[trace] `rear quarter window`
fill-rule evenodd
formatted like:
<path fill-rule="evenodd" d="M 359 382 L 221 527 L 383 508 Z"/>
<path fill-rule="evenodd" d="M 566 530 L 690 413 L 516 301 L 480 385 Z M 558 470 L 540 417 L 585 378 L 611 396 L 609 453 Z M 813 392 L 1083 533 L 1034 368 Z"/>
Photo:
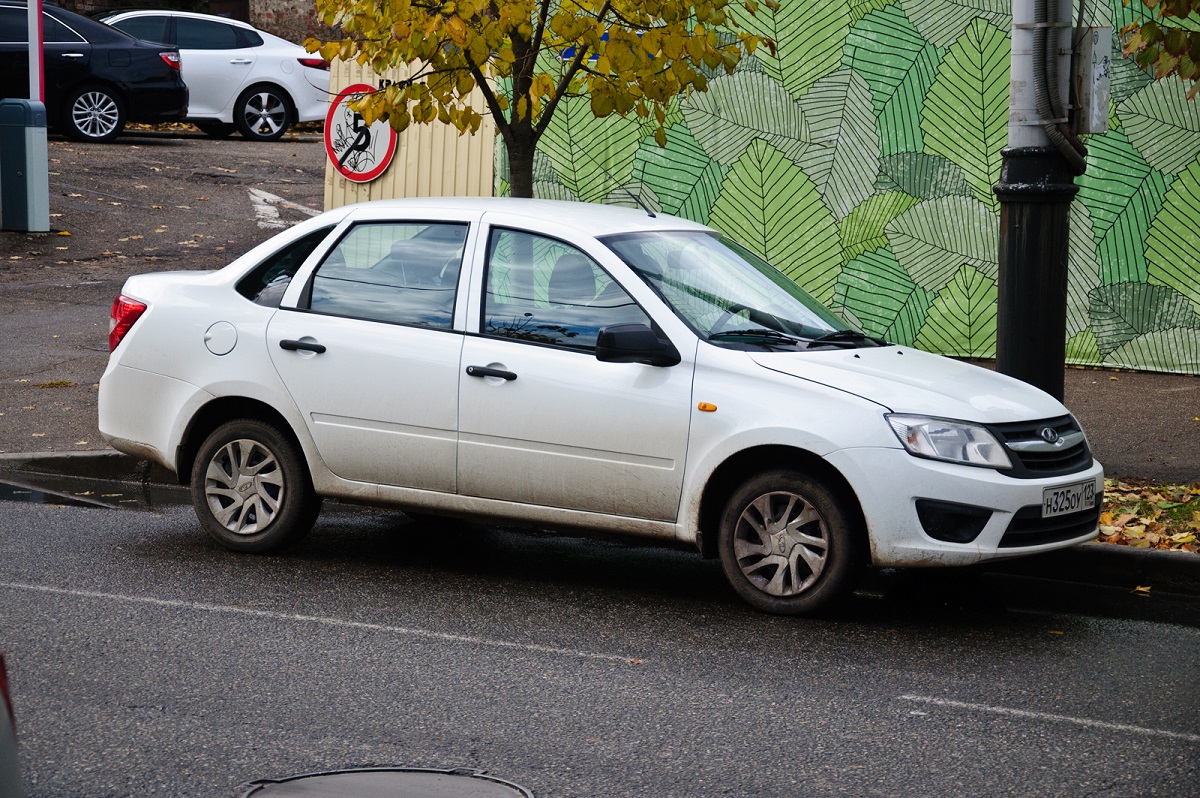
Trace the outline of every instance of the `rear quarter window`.
<path fill-rule="evenodd" d="M 239 282 L 236 287 L 237 292 L 254 303 L 269 307 L 278 308 L 284 294 L 292 278 L 305 260 L 329 234 L 333 227 L 326 227 L 304 236 L 292 242 L 265 259 Z"/>

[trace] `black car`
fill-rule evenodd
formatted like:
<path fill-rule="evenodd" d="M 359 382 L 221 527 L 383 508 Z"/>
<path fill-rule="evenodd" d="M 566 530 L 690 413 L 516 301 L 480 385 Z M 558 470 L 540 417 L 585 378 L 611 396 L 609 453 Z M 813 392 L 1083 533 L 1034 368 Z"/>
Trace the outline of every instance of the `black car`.
<path fill-rule="evenodd" d="M 147 43 L 104 24 L 54 6 L 45 5 L 43 15 L 45 105 L 48 123 L 69 137 L 81 141 L 107 142 L 117 138 L 127 122 L 157 123 L 181 120 L 187 113 L 188 91 L 180 72 L 180 56 L 176 47 Z M 26 3 L 0 0 L 0 97 L 27 98 L 29 84 L 27 14 Z"/>

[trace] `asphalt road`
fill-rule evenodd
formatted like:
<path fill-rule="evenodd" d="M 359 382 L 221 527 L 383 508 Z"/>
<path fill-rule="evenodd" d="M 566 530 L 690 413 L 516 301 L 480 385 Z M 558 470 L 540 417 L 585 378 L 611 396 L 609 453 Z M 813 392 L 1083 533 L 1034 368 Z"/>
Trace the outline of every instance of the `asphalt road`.
<path fill-rule="evenodd" d="M 108 312 L 125 279 L 132 274 L 163 270 L 219 268 L 285 227 L 323 209 L 324 151 L 319 134 L 291 134 L 276 143 L 248 142 L 237 136 L 218 141 L 183 132 L 134 132 L 108 145 L 81 144 L 54 137 L 49 141 L 51 234 L 0 233 L 0 327 L 6 352 L 0 362 L 0 451 L 82 451 L 106 448 L 96 429 L 96 385 L 107 362 Z"/>
<path fill-rule="evenodd" d="M 0 643 L 7 651 L 29 790 L 32 796 L 234 796 L 238 785 L 260 778 L 360 766 L 473 767 L 521 784 L 541 796 L 903 796 L 1195 796 L 1195 763 L 1200 752 L 1200 703 L 1192 674 L 1200 653 L 1198 602 L 971 574 L 884 577 L 827 620 L 782 619 L 758 614 L 736 601 L 715 564 L 683 552 L 475 527 L 425 527 L 394 513 L 332 505 L 309 538 L 285 556 L 233 556 L 206 540 L 186 507 L 154 513 L 0 503 Z"/>

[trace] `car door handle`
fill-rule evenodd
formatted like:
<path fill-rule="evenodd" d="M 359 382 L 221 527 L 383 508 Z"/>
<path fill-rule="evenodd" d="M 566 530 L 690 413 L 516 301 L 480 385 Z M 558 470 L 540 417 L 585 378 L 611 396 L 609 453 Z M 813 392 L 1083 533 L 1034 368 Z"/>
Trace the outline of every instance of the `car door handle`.
<path fill-rule="evenodd" d="M 284 339 L 279 342 L 279 345 L 282 349 L 292 351 L 300 350 L 311 351 L 318 354 L 326 352 L 326 347 L 320 343 L 302 341 L 290 339 Z"/>
<path fill-rule="evenodd" d="M 250 59 L 233 59 L 229 62 L 234 65 L 247 65 L 253 63 Z"/>
<path fill-rule="evenodd" d="M 510 371 L 481 366 L 470 365 L 466 367 L 466 374 L 470 376 L 482 378 L 487 377 L 495 377 L 510 381 L 517 379 L 517 374 Z"/>
<path fill-rule="evenodd" d="M 60 56 L 61 58 L 70 59 L 78 59 L 84 57 L 84 53 L 61 53 Z"/>

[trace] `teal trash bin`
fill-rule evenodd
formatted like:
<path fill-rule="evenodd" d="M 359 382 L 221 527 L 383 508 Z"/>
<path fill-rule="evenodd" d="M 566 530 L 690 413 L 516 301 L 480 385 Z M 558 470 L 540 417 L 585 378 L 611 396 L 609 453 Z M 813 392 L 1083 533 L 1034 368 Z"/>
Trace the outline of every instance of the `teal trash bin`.
<path fill-rule="evenodd" d="M 48 183 L 48 150 L 45 106 L 40 102 L 24 99 L 0 99 L 0 228 L 6 231 L 49 232 Z"/>

